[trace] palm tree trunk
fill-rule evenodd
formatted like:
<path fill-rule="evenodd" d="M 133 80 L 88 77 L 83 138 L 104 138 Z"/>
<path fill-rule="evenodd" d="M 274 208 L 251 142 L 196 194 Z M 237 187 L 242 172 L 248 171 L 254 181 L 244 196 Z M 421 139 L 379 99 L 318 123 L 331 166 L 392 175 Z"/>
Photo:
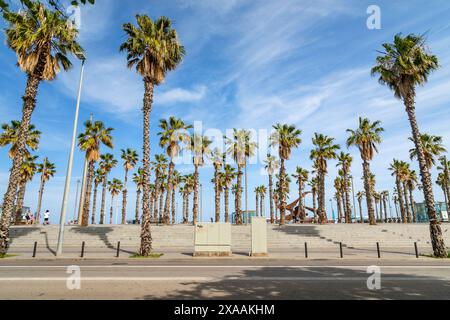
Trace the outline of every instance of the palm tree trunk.
<path fill-rule="evenodd" d="M 398 199 L 400 208 L 402 223 L 407 223 L 407 219 L 405 209 L 403 196 L 403 192 L 400 179 L 399 177 L 396 177 L 396 184 L 398 196 Z"/>
<path fill-rule="evenodd" d="M 237 191 L 235 195 L 235 221 L 236 225 L 242 225 L 242 213 L 241 206 L 242 186 L 242 174 L 243 176 L 242 170 L 242 166 L 238 165 L 237 186 Z"/>
<path fill-rule="evenodd" d="M 345 192 L 343 189 L 341 192 L 342 210 L 342 220 L 346 223 L 350 223 L 348 222 L 347 211 L 347 207 L 345 199 Z"/>
<path fill-rule="evenodd" d="M 376 221 L 375 220 L 373 204 L 372 200 L 373 196 L 372 197 L 372 192 L 369 181 L 370 173 L 370 164 L 365 159 L 363 162 L 364 186 L 366 194 L 366 198 L 368 214 L 369 218 L 370 225 L 376 225 Z"/>
<path fill-rule="evenodd" d="M 346 223 L 351 224 L 352 222 L 352 209 L 350 201 L 350 188 L 348 187 L 350 183 L 349 182 L 348 174 L 347 173 L 344 177 L 344 181 L 345 185 L 344 192 L 346 208 Z"/>
<path fill-rule="evenodd" d="M 185 220 L 185 224 L 188 224 L 189 222 L 189 204 L 190 200 L 189 197 L 189 193 L 187 193 L 186 196 L 186 205 Z"/>
<path fill-rule="evenodd" d="M 408 193 L 407 189 L 406 182 L 403 182 L 403 188 L 405 204 L 405 208 L 407 217 L 407 223 L 411 223 L 412 221 L 411 213 L 410 210 L 410 206 L 408 198 Z"/>
<path fill-rule="evenodd" d="M 377 201 L 374 197 L 375 211 L 377 224 L 379 222 L 380 218 L 379 219 L 378 205 Z"/>
<path fill-rule="evenodd" d="M 136 193 L 136 200 L 135 217 L 135 223 L 138 224 L 140 219 L 140 209 L 139 211 L 140 203 L 140 197 L 141 191 L 139 187 L 138 186 Z"/>
<path fill-rule="evenodd" d="M 139 254 L 142 256 L 147 257 L 151 254 L 152 248 L 152 240 L 150 226 L 150 197 L 150 176 L 149 178 L 150 170 L 150 116 L 152 108 L 154 86 L 150 79 L 146 78 L 144 80 L 145 89 L 143 105 L 143 183 L 143 209 L 141 229 L 141 241 Z"/>
<path fill-rule="evenodd" d="M 385 194 L 383 197 L 383 201 L 384 209 L 385 217 L 384 222 L 387 223 L 388 221 L 387 200 Z"/>
<path fill-rule="evenodd" d="M 91 224 L 94 225 L 95 223 L 96 213 L 97 195 L 98 184 L 96 183 L 94 183 L 94 189 L 93 202 L 92 209 Z"/>
<path fill-rule="evenodd" d="M 19 186 L 19 189 L 17 197 L 16 208 L 15 222 L 16 226 L 21 224 L 23 207 L 25 193 L 26 191 L 26 182 L 21 182 Z"/>
<path fill-rule="evenodd" d="M 418 157 L 422 183 L 426 205 L 428 210 L 428 217 L 430 221 L 430 233 L 433 250 L 436 257 L 444 258 L 448 255 L 445 244 L 440 223 L 437 218 L 432 185 L 431 176 L 426 164 L 426 160 L 424 155 L 423 148 L 420 141 L 420 133 L 415 114 L 415 104 L 414 100 L 415 94 L 414 89 L 405 100 L 405 105 L 412 131 L 412 135 L 415 145 Z"/>
<path fill-rule="evenodd" d="M 281 157 L 280 174 L 279 173 L 280 194 L 279 196 L 281 205 L 280 208 L 280 226 L 285 225 L 285 221 L 286 205 L 287 205 L 286 200 L 286 191 L 285 163 L 285 159 Z"/>
<path fill-rule="evenodd" d="M 265 217 L 264 203 L 265 197 L 263 194 L 260 199 L 260 205 L 261 217 Z"/>
<path fill-rule="evenodd" d="M 114 197 L 112 194 L 111 198 L 110 211 L 110 225 L 114 224 L 113 223 L 113 211 L 114 201 Z"/>
<path fill-rule="evenodd" d="M 316 219 L 318 218 L 317 215 L 317 209 L 316 196 L 316 192 L 314 188 L 312 191 L 312 198 L 314 214 L 314 221 L 316 224 L 318 220 Z"/>
<path fill-rule="evenodd" d="M 449 200 L 448 198 L 448 194 L 445 186 L 442 186 L 442 190 L 444 195 L 444 199 L 446 206 L 447 211 L 449 211 L 450 209 L 449 203 L 448 200 Z"/>
<path fill-rule="evenodd" d="M 270 218 L 271 224 L 274 224 L 274 210 L 273 187 L 273 176 L 271 175 L 269 175 L 269 193 L 270 211 Z"/>
<path fill-rule="evenodd" d="M 362 199 L 358 199 L 359 206 L 360 220 L 361 220 L 360 223 L 364 224 L 363 210 L 362 207 Z"/>
<path fill-rule="evenodd" d="M 162 222 L 164 223 L 163 219 L 164 215 L 163 209 L 164 203 L 164 192 L 165 192 L 164 188 L 162 188 L 159 194 L 159 210 L 158 223 Z"/>
<path fill-rule="evenodd" d="M 167 193 L 165 202 L 164 207 L 164 214 L 163 216 L 164 224 L 168 225 L 170 222 L 169 214 L 170 206 L 170 201 L 172 197 L 173 187 L 173 177 L 175 166 L 175 165 L 171 159 L 169 166 L 168 182 L 167 187 Z"/>
<path fill-rule="evenodd" d="M 150 196 L 150 214 L 149 221 L 152 223 L 156 223 L 156 217 L 154 215 L 154 208 L 156 204 L 155 195 L 155 191 L 153 191 Z M 141 220 L 142 218 L 142 213 L 141 215 Z M 142 223 L 142 220 L 141 221 Z"/>
<path fill-rule="evenodd" d="M 318 194 L 319 192 L 318 210 L 319 224 L 327 224 L 328 220 L 325 208 L 325 173 L 321 171 L 319 171 L 318 178 L 319 187 Z"/>
<path fill-rule="evenodd" d="M 408 188 L 410 200 L 411 210 L 413 221 L 415 224 L 417 221 L 417 215 L 416 213 L 414 200 L 413 196 L 413 192 L 411 188 Z"/>
<path fill-rule="evenodd" d="M 128 174 L 128 170 L 129 169 L 125 168 L 124 187 L 122 193 L 123 193 L 122 206 L 122 219 L 121 224 L 126 224 L 126 217 L 127 199 L 127 188 Z"/>
<path fill-rule="evenodd" d="M 193 224 L 196 225 L 197 225 L 198 220 L 199 200 L 199 177 L 198 166 L 196 163 L 194 166 L 195 170 L 194 173 L 194 189 L 193 208 Z"/>
<path fill-rule="evenodd" d="M 218 166 L 215 166 L 214 178 L 215 188 L 215 222 L 220 222 L 220 198 L 221 200 L 220 193 L 220 183 L 218 175 L 219 171 L 218 173 L 219 169 Z"/>
<path fill-rule="evenodd" d="M 99 224 L 102 225 L 104 224 L 105 216 L 106 197 L 107 183 L 107 175 L 106 173 L 103 180 L 102 193 L 101 204 L 100 219 Z"/>
<path fill-rule="evenodd" d="M 0 221 L 0 256 L 6 254 L 9 248 L 9 232 L 15 197 L 20 178 L 20 170 L 23 160 L 31 117 L 36 104 L 36 98 L 40 81 L 40 76 L 42 73 L 44 66 L 42 61 L 40 61 L 40 65 L 36 67 L 36 75 L 28 75 L 27 83 L 25 93 L 23 97 L 23 109 L 21 122 L 16 144 L 16 153 L 14 157 L 12 167 L 10 173 L 7 190 L 3 198 L 2 215 Z"/>
<path fill-rule="evenodd" d="M 171 206 L 172 220 L 172 224 L 174 225 L 176 221 L 176 202 L 175 204 L 176 196 L 176 191 L 174 188 L 171 195 L 171 202 L 172 202 Z"/>
<path fill-rule="evenodd" d="M 40 223 L 40 216 L 42 204 L 42 200 L 45 186 L 45 182 L 43 178 L 44 177 L 41 177 L 40 188 L 39 187 L 38 202 L 36 211 L 35 224 L 39 225 Z"/>
<path fill-rule="evenodd" d="M 305 210 L 303 206 L 303 181 L 300 179 L 298 179 L 298 183 L 299 207 L 299 217 L 301 222 L 303 222 L 305 218 Z"/>
<path fill-rule="evenodd" d="M 341 198 L 339 194 L 336 194 L 337 209 L 338 213 L 338 223 L 342 223 L 342 211 L 341 202 Z"/>
<path fill-rule="evenodd" d="M 229 223 L 229 189 L 227 186 L 224 191 L 224 198 L 225 216 L 225 223 Z"/>
<path fill-rule="evenodd" d="M 158 172 L 157 171 L 155 179 L 155 183 L 154 198 L 155 196 L 154 203 L 155 201 L 153 213 L 154 223 L 159 223 L 158 218 L 159 213 L 158 210 L 159 207 L 158 204 L 160 189 L 161 182 L 160 177 L 160 173 Z"/>
<path fill-rule="evenodd" d="M 86 188 L 86 195 L 84 200 L 82 217 L 82 221 L 81 226 L 86 228 L 89 224 L 89 213 L 90 201 L 92 189 L 92 184 L 94 169 L 94 161 L 90 161 L 88 167 L 87 181 Z"/>
<path fill-rule="evenodd" d="M 256 216 L 259 217 L 259 196 L 257 192 L 256 195 Z"/>

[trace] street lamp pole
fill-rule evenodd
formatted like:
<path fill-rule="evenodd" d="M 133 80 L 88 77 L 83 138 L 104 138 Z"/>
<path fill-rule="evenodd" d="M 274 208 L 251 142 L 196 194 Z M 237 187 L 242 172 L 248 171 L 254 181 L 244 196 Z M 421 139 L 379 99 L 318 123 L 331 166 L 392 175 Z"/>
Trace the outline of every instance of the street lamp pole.
<path fill-rule="evenodd" d="M 77 127 L 79 111 L 81 95 L 84 70 L 85 61 L 83 59 L 81 67 L 79 84 L 77 100 L 73 127 L 71 147 L 69 155 L 68 165 L 67 169 L 66 176 L 62 206 L 61 212 L 59 229 L 56 256 L 62 255 L 63 244 L 64 238 L 64 229 L 66 220 L 66 216 L 68 200 L 70 189 L 71 176 L 72 172 L 73 160 L 75 145 L 76 141 Z"/>
<path fill-rule="evenodd" d="M 334 210 L 333 203 L 332 199 L 328 200 L 330 201 L 330 204 L 332 212 L 332 219 L 334 222 L 335 218 L 335 214 Z"/>

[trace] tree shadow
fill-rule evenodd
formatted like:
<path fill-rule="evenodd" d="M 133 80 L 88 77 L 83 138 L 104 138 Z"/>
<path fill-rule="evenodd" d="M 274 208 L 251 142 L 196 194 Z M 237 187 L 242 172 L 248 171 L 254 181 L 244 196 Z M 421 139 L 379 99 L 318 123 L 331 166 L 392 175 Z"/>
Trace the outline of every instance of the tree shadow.
<path fill-rule="evenodd" d="M 402 273 L 391 273 L 384 275 L 382 266 L 381 285 L 381 290 L 369 290 L 367 286 L 367 278 L 373 274 L 369 274 L 363 270 L 355 270 L 336 268 L 297 268 L 287 267 L 280 273 L 279 268 L 272 268 L 262 267 L 258 269 L 245 270 L 225 276 L 216 281 L 204 282 L 187 282 L 181 283 L 182 289 L 175 291 L 164 296 L 147 294 L 143 299 L 153 299 L 157 298 L 187 300 L 197 299 L 220 300 L 236 299 L 243 300 L 265 300 L 269 299 L 278 300 L 357 300 L 376 299 L 380 300 L 403 299 L 448 299 L 448 293 L 450 289 L 450 282 L 447 277 L 445 280 L 436 277 L 409 275 Z"/>

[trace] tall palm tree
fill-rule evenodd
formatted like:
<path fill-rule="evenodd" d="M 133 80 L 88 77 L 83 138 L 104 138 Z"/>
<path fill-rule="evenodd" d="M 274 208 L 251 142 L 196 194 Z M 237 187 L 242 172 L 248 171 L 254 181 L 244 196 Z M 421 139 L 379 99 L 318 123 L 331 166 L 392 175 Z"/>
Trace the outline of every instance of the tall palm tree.
<path fill-rule="evenodd" d="M 222 151 L 218 148 L 216 148 L 212 151 L 210 156 L 214 167 L 214 177 L 215 201 L 215 222 L 220 222 L 220 198 L 221 190 L 223 190 L 219 175 L 220 175 L 220 171 L 223 165 L 226 156 L 227 155 L 222 153 Z"/>
<path fill-rule="evenodd" d="M 185 181 L 183 189 L 184 189 L 185 205 L 185 209 L 183 221 L 184 225 L 189 223 L 189 198 L 193 191 L 194 191 L 195 179 L 193 174 L 189 174 L 184 177 L 184 181 Z"/>
<path fill-rule="evenodd" d="M 258 187 L 256 187 L 254 191 L 256 199 L 255 201 L 256 205 L 255 208 L 256 208 L 255 212 L 256 210 L 256 216 L 258 216 L 259 218 L 260 214 L 259 206 L 260 204 L 260 194 L 261 190 L 259 185 Z"/>
<path fill-rule="evenodd" d="M 276 171 L 279 170 L 279 164 L 280 166 L 279 160 L 275 157 L 269 154 L 268 153 L 266 161 L 265 162 L 265 168 L 268 174 L 269 178 L 269 194 L 270 212 L 270 216 L 271 224 L 274 224 L 275 220 L 274 219 L 274 203 L 273 182 L 273 176 Z"/>
<path fill-rule="evenodd" d="M 360 218 L 360 223 L 364 223 L 363 211 L 362 204 L 363 199 L 365 196 L 365 195 L 364 191 L 359 191 L 357 194 L 357 198 L 359 206 Z"/>
<path fill-rule="evenodd" d="M 20 171 L 20 178 L 18 195 L 17 195 L 15 223 L 20 224 L 22 216 L 23 206 L 26 188 L 27 183 L 31 181 L 36 173 L 37 167 L 36 161 L 38 156 L 27 155 L 22 163 Z"/>
<path fill-rule="evenodd" d="M 315 133 L 315 135 L 312 141 L 315 148 L 311 152 L 310 159 L 314 160 L 315 166 L 317 170 L 318 192 L 319 196 L 318 207 L 318 215 L 320 224 L 326 224 L 328 220 L 325 209 L 325 177 L 328 171 L 327 168 L 327 160 L 333 159 L 337 159 L 337 150 L 341 148 L 339 145 L 334 143 L 334 138 L 329 137 L 322 134 Z"/>
<path fill-rule="evenodd" d="M 304 188 L 307 181 L 308 183 L 309 175 L 309 171 L 298 166 L 297 166 L 295 174 L 292 175 L 296 180 L 298 187 L 299 202 L 300 214 L 300 219 L 303 221 L 305 218 L 306 213 L 305 209 L 303 205 L 303 198 Z"/>
<path fill-rule="evenodd" d="M 337 156 L 338 162 L 337 166 L 341 168 L 343 175 L 343 184 L 344 188 L 343 191 L 343 195 L 345 198 L 345 223 L 352 223 L 352 213 L 350 201 L 350 184 L 351 186 L 350 177 L 350 170 L 352 163 L 353 159 L 349 153 L 342 152 Z"/>
<path fill-rule="evenodd" d="M 265 196 L 267 192 L 267 188 L 263 185 L 259 187 L 260 197 L 260 215 L 261 217 L 265 217 L 265 205 L 264 207 L 265 201 Z"/>
<path fill-rule="evenodd" d="M 420 135 L 420 142 L 423 149 L 424 156 L 427 167 L 430 171 L 435 164 L 435 158 L 439 156 L 446 151 L 445 147 L 443 145 L 442 141 L 442 137 L 438 136 L 430 135 L 425 133 Z M 409 151 L 411 160 L 418 159 L 417 149 L 414 148 Z M 414 138 L 409 138 L 410 141 L 414 142 Z"/>
<path fill-rule="evenodd" d="M 22 10 L 18 12 L 4 11 L 3 16 L 6 23 L 6 43 L 16 54 L 18 59 L 17 64 L 21 70 L 27 74 L 27 84 L 23 98 L 22 117 L 16 143 L 16 150 L 5 195 L 3 200 L 2 215 L 0 222 L 0 255 L 6 254 L 9 244 L 9 229 L 13 208 L 14 199 L 20 179 L 20 170 L 24 157 L 31 117 L 36 105 L 36 101 L 39 85 L 42 81 L 52 81 L 61 68 L 68 70 L 72 65 L 67 55 L 74 54 L 80 59 L 84 59 L 83 50 L 76 40 L 79 31 L 58 11 L 53 11 L 47 8 L 41 2 L 27 1 L 22 5 Z"/>
<path fill-rule="evenodd" d="M 188 129 L 193 127 L 190 125 L 186 125 L 182 120 L 172 116 L 169 120 L 161 119 L 159 126 L 162 131 L 157 134 L 160 136 L 160 146 L 166 149 L 167 154 L 170 159 L 168 178 L 168 185 L 166 198 L 164 206 L 164 212 L 163 216 L 165 225 L 170 223 L 169 215 L 169 208 L 173 190 L 173 176 L 175 168 L 174 159 L 179 155 L 181 148 L 179 143 L 189 143 L 189 137 Z"/>
<path fill-rule="evenodd" d="M 388 43 L 382 44 L 385 50 L 376 60 L 376 64 L 372 70 L 372 75 L 379 75 L 379 82 L 389 87 L 394 93 L 395 97 L 401 99 L 404 103 L 410 124 L 419 164 L 424 196 L 428 211 L 428 217 L 430 221 L 430 234 L 435 257 L 447 257 L 447 252 L 440 224 L 437 218 L 430 171 L 427 165 L 424 149 L 421 140 L 421 136 L 415 113 L 415 108 L 416 86 L 425 84 L 430 74 L 438 68 L 438 58 L 430 53 L 426 47 L 424 36 L 411 34 L 407 36 L 403 36 L 399 34 L 395 36 L 393 43 Z"/>
<path fill-rule="evenodd" d="M 212 142 L 209 138 L 200 134 L 195 133 L 191 136 L 189 145 L 187 145 L 187 149 L 193 153 L 194 175 L 194 188 L 193 211 L 193 224 L 196 225 L 198 221 L 199 205 L 199 167 L 202 167 L 204 164 L 204 160 L 205 156 L 211 153 L 209 147 Z"/>
<path fill-rule="evenodd" d="M 415 207 L 415 200 L 414 202 L 413 192 L 417 185 L 418 180 L 416 172 L 414 170 L 410 170 L 406 180 L 406 186 L 409 193 L 410 202 L 413 221 L 415 224 L 417 221 L 417 215 Z"/>
<path fill-rule="evenodd" d="M 96 122 L 87 121 L 85 124 L 85 131 L 78 136 L 78 144 L 81 150 L 86 152 L 86 160 L 88 164 L 88 169 L 86 179 L 86 193 L 85 195 L 82 213 L 82 221 L 81 226 L 86 227 L 89 223 L 89 210 L 92 187 L 92 183 L 95 163 L 100 159 L 100 149 L 102 144 L 110 148 L 113 148 L 112 138 L 111 133 L 114 129 L 105 127 L 102 121 L 94 121 Z"/>
<path fill-rule="evenodd" d="M 279 172 L 280 180 L 280 192 L 281 190 L 280 199 L 281 203 L 280 212 L 280 225 L 285 225 L 286 204 L 286 192 L 285 192 L 287 188 L 285 179 L 286 175 L 285 161 L 290 159 L 292 149 L 298 148 L 302 141 L 300 137 L 302 131 L 298 129 L 293 125 L 282 124 L 278 124 L 273 127 L 275 130 L 270 138 L 270 146 L 274 147 L 278 147 L 278 153 L 280 160 L 280 174 Z"/>
<path fill-rule="evenodd" d="M 114 157 L 112 154 L 107 153 L 100 156 L 100 160 L 99 167 L 103 172 L 104 173 L 103 177 L 102 190 L 101 209 L 100 214 L 100 220 L 99 222 L 101 225 L 104 224 L 105 218 L 105 214 L 106 194 L 107 188 L 108 176 L 112 169 L 117 166 L 118 162 Z"/>
<path fill-rule="evenodd" d="M 114 178 L 113 180 L 108 182 L 108 189 L 111 194 L 110 214 L 110 223 L 112 226 L 113 222 L 113 213 L 114 201 L 115 197 L 119 195 L 123 188 L 123 182 L 118 179 Z"/>
<path fill-rule="evenodd" d="M 225 164 L 223 170 L 220 174 L 220 179 L 222 186 L 224 190 L 224 199 L 225 215 L 224 219 L 225 223 L 229 223 L 229 192 L 233 184 L 234 179 L 238 176 L 237 175 L 235 168 L 228 164 Z"/>
<path fill-rule="evenodd" d="M 21 125 L 21 121 L 13 120 L 10 125 L 6 123 L 1 126 L 3 131 L 0 135 L 0 147 L 11 145 L 8 155 L 13 160 L 17 152 L 17 142 L 20 129 Z M 38 149 L 40 138 L 41 132 L 35 129 L 34 125 L 30 124 L 28 130 L 26 141 L 26 146 L 24 150 L 24 154 L 25 156 L 29 154 L 27 147 L 34 151 Z"/>
<path fill-rule="evenodd" d="M 383 205 L 385 217 L 384 215 L 384 222 L 386 223 L 388 222 L 387 205 L 389 195 L 389 191 L 385 190 L 386 191 L 382 191 L 381 194 Z"/>
<path fill-rule="evenodd" d="M 241 206 L 242 188 L 242 176 L 243 174 L 242 169 L 247 168 L 247 158 L 252 157 L 255 153 L 257 147 L 256 143 L 252 141 L 252 135 L 250 131 L 243 129 L 239 130 L 237 129 L 233 129 L 233 133 L 231 138 L 226 137 L 226 143 L 228 146 L 227 153 L 232 156 L 237 165 L 238 170 L 237 175 L 237 189 L 235 195 L 235 202 L 236 206 L 235 215 L 235 223 L 238 225 L 242 224 L 242 210 Z M 245 179 L 246 196 L 248 187 L 247 179 Z M 248 215 L 248 212 L 245 213 Z"/>
<path fill-rule="evenodd" d="M 381 133 L 385 131 L 381 126 L 381 121 L 370 122 L 370 120 L 366 118 L 359 118 L 359 127 L 355 130 L 348 129 L 347 131 L 350 135 L 347 141 L 347 146 L 357 146 L 359 149 L 363 163 L 364 185 L 369 219 L 370 225 L 376 225 L 374 214 L 373 201 L 372 203 L 373 196 L 370 189 L 369 179 L 371 174 L 370 167 L 370 161 L 373 161 L 374 154 L 378 152 L 377 145 L 381 143 Z"/>
<path fill-rule="evenodd" d="M 390 166 L 389 170 L 392 171 L 392 176 L 395 176 L 396 180 L 397 200 L 399 204 L 400 208 L 402 222 L 405 223 L 407 222 L 407 215 L 405 209 L 403 194 L 404 194 L 402 190 L 402 178 L 404 170 L 405 164 L 407 164 L 403 161 L 397 160 L 395 158 Z"/>
<path fill-rule="evenodd" d="M 343 185 L 343 181 L 341 177 L 336 177 L 334 181 L 335 195 L 335 199 L 337 203 L 338 218 L 338 222 L 341 223 L 343 222 L 342 197 Z"/>
<path fill-rule="evenodd" d="M 180 44 L 176 30 L 172 27 L 172 23 L 170 19 L 166 17 L 160 17 L 154 21 L 149 17 L 145 15 L 136 15 L 137 27 L 130 23 L 123 24 L 123 28 L 128 38 L 121 46 L 119 50 L 128 52 L 127 59 L 129 68 L 136 66 L 137 73 L 143 77 L 145 91 L 143 105 L 143 162 L 144 176 L 143 199 L 143 221 L 141 231 L 141 240 L 140 255 L 147 256 L 151 253 L 152 247 L 152 241 L 150 227 L 150 194 L 149 190 L 150 158 L 150 116 L 152 108 L 154 91 L 154 87 L 162 84 L 168 72 L 173 70 L 180 64 L 185 53 L 184 47 Z"/>
<path fill-rule="evenodd" d="M 124 162 L 123 165 L 125 173 L 124 179 L 124 183 L 122 192 L 123 196 L 122 205 L 122 224 L 126 224 L 126 218 L 127 196 L 127 191 L 128 173 L 129 171 L 134 169 L 138 162 L 138 156 L 137 152 L 133 149 L 127 148 L 126 150 L 124 149 L 121 150 L 121 158 Z"/>
<path fill-rule="evenodd" d="M 54 175 L 56 173 L 56 169 L 55 164 L 50 162 L 46 157 L 43 162 L 43 163 L 37 165 L 37 173 L 41 173 L 40 185 L 38 197 L 38 201 L 35 220 L 36 218 L 36 224 L 40 224 L 40 217 L 42 201 L 45 185 Z"/>
<path fill-rule="evenodd" d="M 138 224 L 140 220 L 140 197 L 142 190 L 144 182 L 143 178 L 144 176 L 143 170 L 142 168 L 138 168 L 137 173 L 133 173 L 133 182 L 135 183 L 136 187 L 136 197 L 135 216 L 135 220 L 136 224 Z"/>
<path fill-rule="evenodd" d="M 98 186 L 103 182 L 104 176 L 105 175 L 104 171 L 100 168 L 94 172 L 94 176 L 93 180 L 94 184 L 94 191 L 92 208 L 91 223 L 93 226 L 95 223 L 96 217 L 97 197 Z"/>

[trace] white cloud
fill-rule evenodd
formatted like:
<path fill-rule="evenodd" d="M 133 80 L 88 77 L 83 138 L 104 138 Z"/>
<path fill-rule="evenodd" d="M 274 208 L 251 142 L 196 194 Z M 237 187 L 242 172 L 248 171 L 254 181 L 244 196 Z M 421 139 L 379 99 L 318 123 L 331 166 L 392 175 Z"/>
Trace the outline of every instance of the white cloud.
<path fill-rule="evenodd" d="M 205 95 L 207 90 L 205 86 L 199 86 L 189 90 L 178 88 L 174 89 L 163 92 L 158 94 L 155 98 L 155 102 L 158 104 L 171 104 L 181 102 L 193 102 L 201 100 Z"/>

